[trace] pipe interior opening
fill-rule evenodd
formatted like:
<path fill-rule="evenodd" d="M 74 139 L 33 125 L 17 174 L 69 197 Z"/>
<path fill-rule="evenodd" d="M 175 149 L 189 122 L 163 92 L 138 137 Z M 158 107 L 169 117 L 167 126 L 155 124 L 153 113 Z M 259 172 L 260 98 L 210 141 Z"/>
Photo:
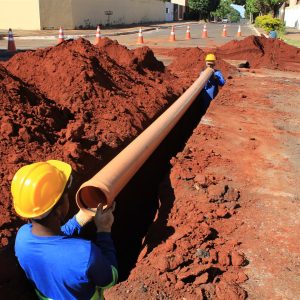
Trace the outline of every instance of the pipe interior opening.
<path fill-rule="evenodd" d="M 99 188 L 92 186 L 86 186 L 81 189 L 79 193 L 79 205 L 83 208 L 89 210 L 95 211 L 95 210 L 100 203 L 107 204 L 107 199 L 105 194 Z"/>

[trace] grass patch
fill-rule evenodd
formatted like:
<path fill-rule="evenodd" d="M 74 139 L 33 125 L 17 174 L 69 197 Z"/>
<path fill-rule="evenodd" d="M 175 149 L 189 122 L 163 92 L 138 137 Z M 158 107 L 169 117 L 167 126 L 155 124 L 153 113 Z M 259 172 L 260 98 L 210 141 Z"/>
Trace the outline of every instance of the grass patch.
<path fill-rule="evenodd" d="M 300 48 L 300 40 L 296 40 L 283 38 L 284 42 L 285 42 L 290 45 Z"/>

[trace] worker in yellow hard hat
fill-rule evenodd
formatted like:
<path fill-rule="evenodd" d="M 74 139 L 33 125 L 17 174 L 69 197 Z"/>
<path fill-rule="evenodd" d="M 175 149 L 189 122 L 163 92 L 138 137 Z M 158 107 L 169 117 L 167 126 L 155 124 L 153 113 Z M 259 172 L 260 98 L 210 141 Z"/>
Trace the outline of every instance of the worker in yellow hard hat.
<path fill-rule="evenodd" d="M 22 217 L 29 219 L 29 223 L 22 226 L 18 231 L 15 243 L 15 252 L 19 262 L 27 277 L 34 286 L 39 299 L 103 299 L 102 290 L 116 284 L 118 275 L 117 268 L 116 252 L 110 233 L 114 219 L 113 215 L 114 205 L 110 208 L 104 210 L 103 205 L 99 204 L 94 220 L 97 229 L 96 240 L 92 242 L 78 237 L 84 225 L 92 220 L 92 216 L 80 210 L 74 217 L 64 224 L 64 221 L 69 209 L 69 193 L 72 183 L 72 170 L 70 165 L 64 162 L 56 160 L 47 160 L 49 161 L 30 164 L 19 169 L 12 180 L 11 189 L 15 211 Z"/>
<path fill-rule="evenodd" d="M 221 71 L 215 69 L 216 61 L 216 57 L 214 54 L 210 53 L 206 55 L 205 59 L 206 67 L 212 68 L 214 72 L 210 79 L 208 81 L 201 93 L 201 100 L 203 100 L 204 111 L 207 111 L 206 110 L 210 104 L 210 103 L 216 96 L 218 94 L 219 86 L 223 86 L 225 84 L 225 80 L 221 72 Z"/>

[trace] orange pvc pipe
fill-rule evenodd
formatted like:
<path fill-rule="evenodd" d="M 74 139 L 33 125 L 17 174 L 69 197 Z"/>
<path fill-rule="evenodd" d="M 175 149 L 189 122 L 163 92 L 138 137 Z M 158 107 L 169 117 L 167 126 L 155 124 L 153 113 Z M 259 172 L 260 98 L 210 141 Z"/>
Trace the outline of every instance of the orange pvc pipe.
<path fill-rule="evenodd" d="M 85 211 L 95 214 L 95 210 L 99 203 L 104 203 L 110 206 L 114 199 L 154 151 L 173 128 L 188 109 L 199 94 L 213 73 L 212 68 L 207 68 L 200 76 L 185 92 L 179 99 L 175 102 L 143 132 L 112 160 L 93 177 L 89 180 L 83 183 L 76 194 L 76 200 L 78 207 Z"/>

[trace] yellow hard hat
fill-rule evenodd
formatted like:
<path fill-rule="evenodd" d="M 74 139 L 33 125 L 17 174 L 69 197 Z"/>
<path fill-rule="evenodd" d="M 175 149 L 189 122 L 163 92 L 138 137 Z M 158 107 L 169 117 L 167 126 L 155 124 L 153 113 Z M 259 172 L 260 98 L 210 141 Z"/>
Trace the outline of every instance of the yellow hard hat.
<path fill-rule="evenodd" d="M 46 216 L 61 197 L 71 174 L 72 170 L 71 166 L 64 162 L 56 160 L 50 160 L 45 162 L 39 162 L 24 166 L 17 171 L 12 180 L 11 189 L 15 211 L 21 216 L 27 218 L 41 218 Z"/>
<path fill-rule="evenodd" d="M 216 58 L 214 54 L 207 54 L 206 59 L 205 57 L 205 61 L 216 61 Z"/>

